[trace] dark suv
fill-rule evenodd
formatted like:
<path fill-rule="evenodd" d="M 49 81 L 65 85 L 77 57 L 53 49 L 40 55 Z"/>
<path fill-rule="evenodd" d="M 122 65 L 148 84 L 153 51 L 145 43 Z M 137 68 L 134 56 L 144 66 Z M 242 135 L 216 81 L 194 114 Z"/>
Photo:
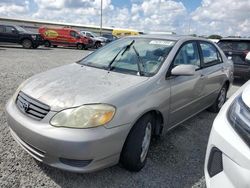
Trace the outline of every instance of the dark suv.
<path fill-rule="evenodd" d="M 27 31 L 23 28 L 19 26 L 13 25 L 0 25 L 0 42 L 7 43 L 15 43 L 20 44 L 25 48 L 27 49 L 32 48 L 36 48 L 40 45 L 43 44 L 43 39 L 40 34 L 34 33 Z"/>
<path fill-rule="evenodd" d="M 242 78 L 246 80 L 250 79 L 250 64 L 249 62 L 245 60 L 246 56 L 250 50 L 250 39 L 242 38 L 222 38 L 218 43 L 218 44 L 228 58 L 231 58 L 234 64 L 234 76 Z"/>

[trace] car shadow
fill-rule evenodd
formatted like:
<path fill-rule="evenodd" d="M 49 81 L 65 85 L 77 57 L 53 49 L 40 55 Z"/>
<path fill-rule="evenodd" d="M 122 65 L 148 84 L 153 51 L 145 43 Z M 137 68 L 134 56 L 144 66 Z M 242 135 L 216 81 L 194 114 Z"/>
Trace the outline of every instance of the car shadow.
<path fill-rule="evenodd" d="M 68 50 L 68 49 L 72 50 L 81 51 L 81 50 L 80 50 L 75 47 L 65 47 L 67 46 L 63 47 L 64 46 L 60 46 L 56 47 L 48 47 L 52 49 L 58 49 L 56 48 L 61 49 L 63 49 Z M 89 48 L 86 50 L 87 49 L 82 49 L 83 52 L 84 51 L 94 51 L 97 49 Z"/>
<path fill-rule="evenodd" d="M 5 50 L 9 48 L 10 49 L 16 49 L 31 50 L 54 50 L 52 48 L 42 47 L 42 46 L 35 49 L 31 48 L 32 49 L 25 49 L 21 46 L 18 46 L 14 45 L 16 46 L 8 45 L 0 45 L 1 48 L 5 48 Z"/>
<path fill-rule="evenodd" d="M 204 186 L 204 174 L 203 170 L 206 148 L 211 127 L 216 114 L 205 111 L 192 118 L 179 126 L 159 139 L 154 139 L 152 142 L 149 153 L 147 162 L 144 168 L 139 172 L 130 172 L 122 168 L 118 165 L 93 173 L 81 174 L 73 173 L 59 170 L 38 162 L 39 167 L 57 184 L 61 187 L 127 187 L 191 187 L 201 180 Z"/>

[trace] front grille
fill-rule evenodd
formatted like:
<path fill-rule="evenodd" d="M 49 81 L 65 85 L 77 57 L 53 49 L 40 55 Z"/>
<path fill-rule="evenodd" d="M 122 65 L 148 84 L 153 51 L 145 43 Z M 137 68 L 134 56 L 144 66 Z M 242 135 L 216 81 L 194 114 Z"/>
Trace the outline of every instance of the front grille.
<path fill-rule="evenodd" d="M 32 98 L 20 91 L 17 97 L 16 102 L 17 106 L 21 112 L 22 112 L 28 116 L 33 118 L 37 120 L 41 120 L 42 119 L 47 115 L 50 110 L 50 107 L 47 105 L 37 100 Z"/>

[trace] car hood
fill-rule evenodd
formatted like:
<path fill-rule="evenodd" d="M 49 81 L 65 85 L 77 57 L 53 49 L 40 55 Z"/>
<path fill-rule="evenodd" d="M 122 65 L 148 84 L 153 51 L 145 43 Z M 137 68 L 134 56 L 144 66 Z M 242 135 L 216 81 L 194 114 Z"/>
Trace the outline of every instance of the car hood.
<path fill-rule="evenodd" d="M 29 31 L 24 31 L 26 32 L 19 32 L 23 34 L 34 35 L 39 35 L 41 34 Z"/>
<path fill-rule="evenodd" d="M 56 111 L 81 105 L 85 104 L 96 103 L 103 103 L 109 98 L 121 92 L 126 92 L 125 90 L 130 87 L 132 87 L 148 79 L 147 77 L 143 77 L 132 75 L 125 74 L 114 72 L 109 72 L 105 70 L 91 67 L 83 66 L 76 63 L 68 65 L 50 70 L 32 77 L 25 83 L 21 90 L 25 93 L 31 97 L 40 101 L 50 106 L 52 111 Z"/>
<path fill-rule="evenodd" d="M 244 90 L 243 89 L 242 95 L 242 99 L 245 104 L 250 108 L 250 82 L 249 80 L 248 84 Z"/>

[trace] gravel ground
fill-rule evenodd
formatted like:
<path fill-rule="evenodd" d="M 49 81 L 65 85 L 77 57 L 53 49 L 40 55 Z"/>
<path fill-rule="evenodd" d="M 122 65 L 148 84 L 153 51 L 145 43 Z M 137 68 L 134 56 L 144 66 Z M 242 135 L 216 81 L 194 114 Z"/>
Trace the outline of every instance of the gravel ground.
<path fill-rule="evenodd" d="M 87 174 L 78 174 L 62 171 L 37 162 L 24 151 L 11 137 L 8 129 L 4 110 L 4 106 L 8 98 L 10 98 L 18 86 L 22 81 L 35 74 L 49 69 L 58 66 L 74 62 L 91 52 L 87 51 L 81 51 L 73 49 L 54 48 L 39 48 L 35 50 L 27 50 L 17 47 L 12 47 L 0 46 L 0 187 L 77 187 L 160 187 L 183 188 L 188 187 L 205 187 L 203 168 L 206 146 L 209 134 L 215 114 L 205 111 L 182 124 L 177 128 L 158 140 L 154 140 L 151 146 L 147 163 L 144 169 L 137 173 L 131 173 L 119 167 L 118 165 L 95 173 Z M 231 95 L 242 83 L 238 82 L 230 90 L 229 95 Z"/>

